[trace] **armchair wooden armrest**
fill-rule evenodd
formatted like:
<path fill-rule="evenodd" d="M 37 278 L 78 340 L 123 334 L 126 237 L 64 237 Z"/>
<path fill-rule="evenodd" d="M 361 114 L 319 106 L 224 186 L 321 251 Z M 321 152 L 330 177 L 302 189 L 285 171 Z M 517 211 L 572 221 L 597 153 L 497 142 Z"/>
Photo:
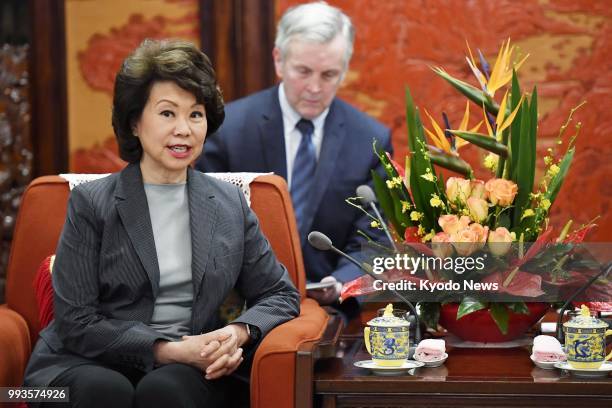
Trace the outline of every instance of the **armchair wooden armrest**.
<path fill-rule="evenodd" d="M 326 331 L 329 315 L 312 299 L 306 298 L 302 300 L 300 316 L 275 328 L 264 338 L 255 355 L 251 375 L 251 408 L 276 407 L 291 407 L 297 405 L 296 397 L 300 394 L 295 390 L 302 385 L 308 388 L 312 387 L 312 383 L 303 378 L 296 378 L 298 371 L 296 366 L 297 360 L 296 356 L 302 345 L 318 341 Z"/>
<path fill-rule="evenodd" d="M 23 382 L 23 375 L 31 350 L 30 334 L 27 323 L 23 317 L 16 312 L 10 309 L 4 305 L 0 305 L 0 350 L 3 350 L 0 354 L 0 386 L 10 387 L 21 386 Z"/>

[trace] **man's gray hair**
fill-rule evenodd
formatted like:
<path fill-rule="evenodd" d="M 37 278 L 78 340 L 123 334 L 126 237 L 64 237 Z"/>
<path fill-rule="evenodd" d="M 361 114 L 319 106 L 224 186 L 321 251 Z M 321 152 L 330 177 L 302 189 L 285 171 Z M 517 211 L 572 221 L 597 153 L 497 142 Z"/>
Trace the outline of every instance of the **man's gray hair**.
<path fill-rule="evenodd" d="M 354 34 L 354 28 L 349 17 L 338 8 L 328 5 L 325 1 L 316 2 L 299 5 L 288 9 L 281 18 L 278 24 L 275 42 L 275 47 L 279 49 L 282 59 L 286 56 L 289 42 L 295 38 L 301 40 L 323 44 L 330 42 L 339 34 L 343 36 L 346 41 L 346 46 L 344 62 L 346 70 L 353 52 Z"/>

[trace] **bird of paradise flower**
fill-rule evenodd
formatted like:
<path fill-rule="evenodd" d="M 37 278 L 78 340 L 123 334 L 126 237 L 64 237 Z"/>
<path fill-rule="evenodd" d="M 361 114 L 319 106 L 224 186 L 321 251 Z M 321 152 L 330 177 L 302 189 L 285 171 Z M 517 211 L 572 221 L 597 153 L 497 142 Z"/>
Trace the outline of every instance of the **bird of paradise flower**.
<path fill-rule="evenodd" d="M 444 112 L 446 130 L 442 128 L 433 118 L 426 109 L 425 112 L 430 121 L 433 131 L 423 128 L 434 144 L 430 148 L 430 155 L 434 163 L 463 174 L 468 175 L 472 173 L 471 167 L 459 157 L 458 150 L 469 143 L 482 147 L 504 158 L 509 154 L 506 145 L 503 141 L 503 133 L 513 122 L 524 99 L 523 95 L 511 112 L 507 109 L 509 96 L 507 89 L 498 106 L 493 98 L 496 91 L 506 86 L 512 78 L 512 73 L 520 68 L 529 55 L 525 55 L 519 62 L 513 64 L 511 59 L 516 46 L 510 46 L 510 39 L 503 42 L 491 71 L 488 63 L 479 49 L 478 53 L 480 62 L 480 70 L 475 60 L 470 47 L 466 40 L 468 55 L 466 59 L 482 90 L 476 88 L 451 76 L 439 67 L 432 68 L 435 72 L 446 80 L 468 97 L 463 118 L 458 128 L 452 129 Z M 469 99 L 483 107 L 484 120 L 468 130 L 469 112 Z M 477 133 L 483 121 L 486 125 L 487 134 Z M 460 140 L 454 139 L 456 135 Z"/>
<path fill-rule="evenodd" d="M 480 60 L 483 71 L 479 70 L 476 63 L 469 45 L 466 40 L 469 57 L 466 57 L 467 62 L 479 83 L 483 91 L 493 98 L 497 90 L 505 86 L 511 80 L 513 69 L 517 71 L 524 62 L 528 58 L 529 54 L 525 55 L 519 62 L 514 63 L 511 68 L 512 55 L 515 49 L 515 46 L 510 47 L 510 39 L 508 38 L 506 42 L 502 44 L 490 75 L 488 71 L 488 65 L 480 50 L 478 50 Z"/>
<path fill-rule="evenodd" d="M 434 131 L 433 132 L 426 128 L 424 128 L 425 131 L 437 148 L 449 154 L 457 155 L 457 150 L 469 143 L 468 141 L 462 139 L 455 141 L 453 135 L 441 129 L 441 127 L 425 108 L 425 112 L 430 121 L 432 127 Z M 482 124 L 482 121 L 475 126 L 468 130 L 468 125 L 470 114 L 469 101 L 467 101 L 463 117 L 457 130 L 473 132 L 477 132 Z M 451 128 L 446 115 L 443 113 L 445 120 L 447 129 Z"/>

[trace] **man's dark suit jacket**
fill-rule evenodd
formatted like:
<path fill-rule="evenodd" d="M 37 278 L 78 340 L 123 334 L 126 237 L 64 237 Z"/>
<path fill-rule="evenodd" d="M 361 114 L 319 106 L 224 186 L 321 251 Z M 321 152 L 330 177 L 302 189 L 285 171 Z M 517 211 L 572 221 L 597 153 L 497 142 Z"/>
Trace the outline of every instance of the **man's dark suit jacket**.
<path fill-rule="evenodd" d="M 77 186 L 70 195 L 66 220 L 58 246 L 53 272 L 55 320 L 41 332 L 26 371 L 25 382 L 26 386 L 45 386 L 66 369 L 93 361 L 110 365 L 132 368 L 147 372 L 154 367 L 153 344 L 158 339 L 169 339 L 149 327 L 159 286 L 159 269 L 149 212 L 139 164 L 131 164 L 119 173 Z M 217 311 L 230 290 L 235 287 L 247 302 L 248 310 L 234 321 L 257 326 L 264 335 L 275 326 L 296 316 L 299 311 L 299 296 L 285 269 L 276 259 L 243 195 L 236 186 L 212 178 L 188 168 L 187 186 L 192 246 L 192 266 L 194 297 L 192 309 L 192 334 L 198 334 L 220 328 Z"/>
<path fill-rule="evenodd" d="M 376 140 L 377 148 L 392 152 L 389 130 L 378 122 L 336 97 L 331 104 L 324 125 L 324 136 L 316 170 L 314 188 L 305 216 L 308 231 L 317 230 L 329 236 L 336 247 L 354 255 L 358 254 L 364 239 L 357 234 L 358 229 L 377 239 L 384 239 L 382 234 L 370 227 L 370 220 L 358 210 L 348 205 L 345 200 L 356 195 L 355 189 L 362 184 L 371 184 L 371 168 L 382 173 L 382 166 L 373 151 L 372 143 Z M 209 172 L 273 172 L 287 179 L 287 173 L 283 121 L 278 94 L 278 85 L 228 104 L 224 123 L 216 133 L 208 137 L 204 147 L 204 152 L 196 165 L 198 169 Z M 302 246 L 307 276 L 310 281 L 320 281 L 324 276 L 332 275 L 342 282 L 347 282 L 362 275 L 356 267 L 330 251 L 322 253 L 303 241 Z"/>

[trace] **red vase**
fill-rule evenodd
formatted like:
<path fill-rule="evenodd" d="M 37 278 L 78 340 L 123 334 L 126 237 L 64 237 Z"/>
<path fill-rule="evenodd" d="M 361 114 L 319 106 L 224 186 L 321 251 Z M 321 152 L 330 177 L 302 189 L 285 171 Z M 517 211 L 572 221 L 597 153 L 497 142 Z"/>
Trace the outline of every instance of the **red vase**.
<path fill-rule="evenodd" d="M 535 324 L 543 317 L 550 307 L 549 303 L 526 303 L 530 313 L 528 314 L 519 314 L 509 311 L 509 315 L 508 332 L 503 335 L 487 309 L 479 310 L 462 317 L 458 320 L 456 319 L 459 303 L 450 303 L 441 306 L 439 322 L 446 330 L 464 340 L 479 342 L 503 342 L 513 340 L 521 336 L 531 327 Z"/>

